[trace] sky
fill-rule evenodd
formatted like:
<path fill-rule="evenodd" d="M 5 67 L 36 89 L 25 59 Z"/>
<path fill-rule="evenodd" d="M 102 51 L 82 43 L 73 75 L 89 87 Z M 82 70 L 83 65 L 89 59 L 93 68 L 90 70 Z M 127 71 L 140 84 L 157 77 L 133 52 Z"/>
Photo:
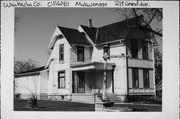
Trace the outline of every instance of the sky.
<path fill-rule="evenodd" d="M 94 27 L 98 27 L 106 25 L 120 21 L 125 19 L 125 16 L 121 15 L 120 11 L 116 9 L 112 8 L 15 8 L 15 18 L 17 18 L 15 21 L 15 58 L 17 60 L 26 60 L 31 59 L 35 61 L 40 66 L 45 66 L 49 57 L 48 54 L 48 48 L 47 48 L 51 38 L 55 30 L 56 26 L 60 26 L 77 29 L 79 25 L 88 25 L 89 18 L 90 19 L 92 19 L 92 24 Z M 162 27 L 162 24 L 156 24 L 152 22 L 151 28 L 152 27 Z"/>
<path fill-rule="evenodd" d="M 49 56 L 47 52 L 48 50 L 47 48 L 54 31 L 57 25 L 70 28 L 74 28 L 77 29 L 79 25 L 88 25 L 88 20 L 92 18 L 92 23 L 94 27 L 98 27 L 102 26 L 119 21 L 120 21 L 125 18 L 123 18 L 116 10 L 117 9 L 107 8 L 55 8 L 15 8 L 15 18 L 17 18 L 15 25 L 15 59 L 18 60 L 26 60 L 31 59 L 35 61 L 36 61 L 39 66 L 45 66 Z"/>

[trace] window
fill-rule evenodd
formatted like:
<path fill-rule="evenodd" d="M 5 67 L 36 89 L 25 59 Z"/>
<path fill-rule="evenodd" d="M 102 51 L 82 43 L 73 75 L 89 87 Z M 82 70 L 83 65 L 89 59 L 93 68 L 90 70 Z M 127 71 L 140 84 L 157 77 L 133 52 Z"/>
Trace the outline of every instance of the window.
<path fill-rule="evenodd" d="M 110 46 L 109 45 L 110 44 L 106 45 L 103 47 L 103 52 L 105 56 L 105 52 L 109 57 L 110 55 Z"/>
<path fill-rule="evenodd" d="M 65 82 L 66 84 L 65 77 L 65 71 L 59 71 L 58 74 L 58 89 L 61 88 L 65 88 Z"/>
<path fill-rule="evenodd" d="M 82 46 L 77 46 L 77 61 L 84 61 L 84 47 Z"/>
<path fill-rule="evenodd" d="M 59 61 L 64 61 L 64 44 L 61 44 L 59 47 Z"/>
<path fill-rule="evenodd" d="M 146 41 L 142 41 L 142 56 L 144 60 L 148 60 L 148 42 Z"/>
<path fill-rule="evenodd" d="M 133 88 L 139 88 L 139 78 L 138 69 L 136 68 L 132 68 L 132 79 L 133 83 L 132 81 L 133 85 Z"/>
<path fill-rule="evenodd" d="M 132 39 L 131 42 L 131 57 L 134 58 L 138 58 L 138 54 L 137 43 L 137 39 Z"/>
<path fill-rule="evenodd" d="M 149 88 L 150 87 L 149 80 L 149 70 L 145 69 L 143 71 L 143 76 L 144 88 Z"/>

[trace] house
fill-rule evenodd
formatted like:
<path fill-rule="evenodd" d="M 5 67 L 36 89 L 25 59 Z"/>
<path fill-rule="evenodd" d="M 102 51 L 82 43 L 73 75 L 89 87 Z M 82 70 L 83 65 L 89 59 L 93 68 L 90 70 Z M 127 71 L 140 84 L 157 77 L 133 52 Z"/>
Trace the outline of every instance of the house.
<path fill-rule="evenodd" d="M 37 96 L 38 101 L 39 100 L 43 100 L 48 99 L 48 70 L 43 68 L 45 68 L 44 66 L 32 70 L 19 73 L 15 74 L 15 82 L 14 86 L 15 90 L 14 90 L 15 95 L 22 99 L 28 99 L 32 97 L 33 95 Z"/>
<path fill-rule="evenodd" d="M 94 27 L 92 24 L 92 20 L 89 20 L 89 26 L 80 25 L 77 29 L 68 28 L 60 26 L 57 26 L 51 39 L 48 47 L 51 51 L 50 55 L 45 68 L 49 70 L 48 87 L 48 99 L 66 99 L 74 101 L 94 102 L 101 98 L 97 95 L 106 92 L 106 96 L 111 95 L 111 96 L 116 95 L 119 99 L 124 100 L 127 95 L 155 95 L 155 79 L 154 60 L 153 41 L 151 35 L 148 31 L 143 30 L 139 27 L 143 25 L 143 16 L 137 16 L 139 17 L 132 18 L 100 27 Z"/>

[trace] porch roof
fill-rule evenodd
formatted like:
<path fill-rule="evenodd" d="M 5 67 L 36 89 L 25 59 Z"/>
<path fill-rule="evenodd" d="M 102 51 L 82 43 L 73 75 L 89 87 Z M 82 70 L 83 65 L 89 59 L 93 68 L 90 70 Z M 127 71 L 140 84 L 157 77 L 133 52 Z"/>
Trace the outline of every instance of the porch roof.
<path fill-rule="evenodd" d="M 105 67 L 105 63 L 101 62 L 89 62 L 91 63 L 87 63 L 81 64 L 71 65 L 72 71 L 76 71 L 89 70 L 104 70 Z M 115 64 L 113 63 L 107 63 L 107 70 L 113 70 L 113 66 L 115 66 Z"/>

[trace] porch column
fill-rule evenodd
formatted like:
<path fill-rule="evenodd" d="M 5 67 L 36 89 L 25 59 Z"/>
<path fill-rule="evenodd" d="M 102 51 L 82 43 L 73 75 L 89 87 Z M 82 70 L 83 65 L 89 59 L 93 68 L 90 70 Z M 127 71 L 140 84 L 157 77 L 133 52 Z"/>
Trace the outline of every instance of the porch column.
<path fill-rule="evenodd" d="M 107 100 L 106 92 L 107 78 L 107 60 L 106 58 L 104 68 L 104 72 L 103 85 L 103 98 L 102 96 L 103 100 Z"/>

